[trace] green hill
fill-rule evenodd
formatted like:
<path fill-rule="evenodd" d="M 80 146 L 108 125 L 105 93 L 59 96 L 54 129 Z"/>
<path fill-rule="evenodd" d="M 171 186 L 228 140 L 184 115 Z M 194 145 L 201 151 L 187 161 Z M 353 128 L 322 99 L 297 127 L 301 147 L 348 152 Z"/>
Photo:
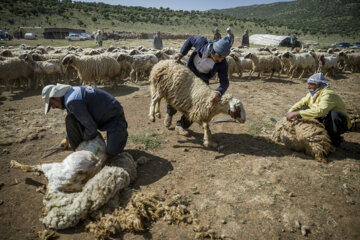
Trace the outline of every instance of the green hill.
<path fill-rule="evenodd" d="M 318 41 L 326 44 L 341 40 L 354 41 L 359 35 L 359 21 L 359 16 L 354 16 L 359 6 L 355 1 L 339 0 L 335 1 L 325 0 L 301 0 L 294 2 L 278 3 L 229 9 L 205 11 L 177 11 L 166 8 L 153 8 L 118 6 L 100 3 L 73 2 L 69 0 L 0 0 L 0 29 L 12 32 L 20 27 L 27 32 L 33 32 L 41 37 L 45 28 L 51 28 L 55 27 L 84 29 L 88 32 L 92 32 L 102 27 L 108 27 L 110 31 L 117 31 L 153 33 L 157 31 L 180 34 L 196 34 L 208 36 L 212 36 L 214 28 L 218 27 L 222 35 L 226 34 L 225 29 L 230 25 L 235 36 L 240 38 L 245 29 L 250 29 L 250 34 L 261 33 L 288 35 L 295 31 L 299 32 L 299 39 L 304 40 L 309 39 Z M 332 12 L 337 9 L 342 12 L 333 17 Z M 335 2 L 331 8 L 326 6 L 331 2 Z M 320 2 L 326 3 L 323 7 Z M 340 4 L 346 2 L 345 6 Z"/>
<path fill-rule="evenodd" d="M 263 24 L 281 26 L 287 26 L 288 28 L 301 30 L 304 33 L 315 34 L 319 33 L 324 34 L 339 34 L 345 36 L 351 36 L 358 35 L 360 28 L 360 0 L 296 0 L 298 1 L 284 2 L 280 2 L 269 4 L 255 5 L 228 9 L 214 10 L 210 10 L 210 12 L 215 13 L 232 16 L 240 19 L 249 20 Z"/>

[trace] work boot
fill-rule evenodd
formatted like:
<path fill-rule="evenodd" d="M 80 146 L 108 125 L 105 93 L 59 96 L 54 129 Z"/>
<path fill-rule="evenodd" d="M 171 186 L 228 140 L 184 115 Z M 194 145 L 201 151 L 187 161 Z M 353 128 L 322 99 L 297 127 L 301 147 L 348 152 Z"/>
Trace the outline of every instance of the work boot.
<path fill-rule="evenodd" d="M 168 114 L 166 114 L 166 116 L 164 120 L 164 124 L 166 128 L 169 128 L 171 125 L 172 120 L 172 116 Z"/>
<path fill-rule="evenodd" d="M 176 125 L 175 129 L 179 135 L 185 136 L 189 135 L 189 132 L 181 126 L 177 125 Z"/>

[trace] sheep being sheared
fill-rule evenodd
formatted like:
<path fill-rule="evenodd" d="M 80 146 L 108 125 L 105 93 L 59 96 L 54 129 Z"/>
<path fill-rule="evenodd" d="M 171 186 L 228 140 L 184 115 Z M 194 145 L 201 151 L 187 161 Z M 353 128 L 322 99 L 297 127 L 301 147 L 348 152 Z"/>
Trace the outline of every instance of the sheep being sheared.
<path fill-rule="evenodd" d="M 44 205 L 40 219 L 47 228 L 58 229 L 63 229 L 74 226 L 81 220 L 85 219 L 88 215 L 101 207 L 121 189 L 127 187 L 132 179 L 136 178 L 136 163 L 130 154 L 123 152 L 117 156 L 116 163 L 111 166 L 102 167 L 106 159 L 106 146 L 102 137 L 98 136 L 95 139 L 82 142 L 75 151 L 59 163 L 48 163 L 32 166 L 20 164 L 11 160 L 11 168 L 21 169 L 28 172 L 29 171 L 43 172 L 49 182 L 43 202 Z"/>
<path fill-rule="evenodd" d="M 243 105 L 240 100 L 233 97 L 229 94 L 223 95 L 219 103 L 210 102 L 210 97 L 213 92 L 213 90 L 200 79 L 193 74 L 186 66 L 177 63 L 173 60 L 164 60 L 156 64 L 153 68 L 150 74 L 151 102 L 149 115 L 150 121 L 155 122 L 155 115 L 160 118 L 160 113 L 159 111 L 161 98 L 165 98 L 168 104 L 180 112 L 183 113 L 186 118 L 192 122 L 196 122 L 202 126 L 204 131 L 204 136 L 203 143 L 205 147 L 217 147 L 217 143 L 213 142 L 211 132 L 209 127 L 209 123 L 214 116 L 220 113 L 229 113 L 236 121 L 241 123 L 245 122 L 245 111 Z"/>
<path fill-rule="evenodd" d="M 327 163 L 327 156 L 333 149 L 330 138 L 323 124 L 316 120 L 307 120 L 309 121 L 299 120 L 288 121 L 284 118 L 276 124 L 275 129 L 271 137 L 273 141 L 278 142 L 284 143 L 287 148 L 297 151 L 303 151 L 307 154 L 315 158 L 316 161 L 321 162 Z"/>

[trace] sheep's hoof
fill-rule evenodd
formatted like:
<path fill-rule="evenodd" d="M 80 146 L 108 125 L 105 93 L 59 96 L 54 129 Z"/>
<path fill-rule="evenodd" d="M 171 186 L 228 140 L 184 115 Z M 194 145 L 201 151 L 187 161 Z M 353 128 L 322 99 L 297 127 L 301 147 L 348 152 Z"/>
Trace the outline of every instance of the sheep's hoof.
<path fill-rule="evenodd" d="M 156 117 L 160 119 L 161 117 L 161 113 L 159 112 L 158 111 L 155 115 Z"/>
<path fill-rule="evenodd" d="M 213 142 L 210 142 L 206 140 L 205 140 L 203 144 L 205 147 L 210 148 L 215 148 L 215 150 L 218 146 L 218 144 L 212 141 Z"/>
<path fill-rule="evenodd" d="M 150 116 L 149 119 L 151 122 L 155 122 L 155 118 L 152 116 Z"/>

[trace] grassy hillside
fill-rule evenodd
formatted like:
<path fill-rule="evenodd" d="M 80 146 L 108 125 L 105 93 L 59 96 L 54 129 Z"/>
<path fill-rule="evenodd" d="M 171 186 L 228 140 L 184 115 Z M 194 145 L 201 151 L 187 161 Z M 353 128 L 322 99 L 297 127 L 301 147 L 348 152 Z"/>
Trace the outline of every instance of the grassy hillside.
<path fill-rule="evenodd" d="M 251 20 L 256 22 L 259 24 L 283 26 L 293 29 L 298 29 L 305 34 L 309 33 L 312 35 L 319 33 L 325 35 L 338 34 L 344 37 L 359 36 L 360 26 L 360 0 L 296 0 L 298 1 L 286 2 L 279 2 L 270 4 L 256 5 L 218 10 L 211 10 L 212 13 L 218 13 L 235 17 L 246 20 Z"/>
<path fill-rule="evenodd" d="M 181 34 L 183 33 L 192 34 L 198 34 L 208 36 L 212 36 L 214 27 L 218 27 L 222 35 L 226 34 L 225 29 L 230 25 L 235 36 L 240 38 L 245 29 L 250 29 L 250 34 L 261 33 L 265 33 L 283 35 L 288 35 L 295 31 L 300 31 L 298 28 L 292 29 L 284 25 L 278 24 L 272 24 L 270 21 L 265 23 L 264 20 L 239 18 L 235 16 L 206 12 L 194 11 L 176 11 L 165 8 L 159 8 L 127 7 L 119 5 L 115 6 L 102 3 L 96 3 L 74 2 L 70 0 L 2 0 L 0 3 L 0 29 L 6 30 L 11 32 L 20 27 L 24 28 L 26 32 L 34 32 L 41 37 L 45 27 L 63 27 L 84 29 L 88 32 L 92 32 L 102 27 L 110 27 L 109 31 L 118 31 L 143 32 L 152 33 L 158 31 Z M 300 40 L 315 40 L 325 44 L 331 43 L 344 37 L 339 35 L 312 34 L 308 31 L 306 32 L 300 32 Z M 353 36 L 348 35 L 348 41 L 353 41 Z"/>

